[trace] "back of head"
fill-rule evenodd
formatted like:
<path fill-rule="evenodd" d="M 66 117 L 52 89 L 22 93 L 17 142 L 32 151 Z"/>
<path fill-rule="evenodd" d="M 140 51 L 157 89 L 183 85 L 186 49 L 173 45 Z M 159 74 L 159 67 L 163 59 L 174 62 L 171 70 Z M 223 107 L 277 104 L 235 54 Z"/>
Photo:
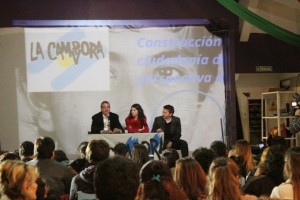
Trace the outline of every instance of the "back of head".
<path fill-rule="evenodd" d="M 140 144 L 135 144 L 133 148 L 132 157 L 132 161 L 137 165 L 139 169 L 149 160 L 148 151 L 146 147 L 144 146 L 146 145 Z"/>
<path fill-rule="evenodd" d="M 200 149 L 196 149 L 192 154 L 193 158 L 198 162 L 206 174 L 208 174 L 209 168 L 211 164 L 211 163 L 214 159 L 215 158 L 215 154 L 214 154 L 213 150 L 205 148 L 198 148 Z"/>
<path fill-rule="evenodd" d="M 21 155 L 26 157 L 31 156 L 34 154 L 34 143 L 33 143 L 30 141 L 25 141 L 20 145 L 19 150 L 19 152 Z"/>
<path fill-rule="evenodd" d="M 94 176 L 95 180 L 94 184 L 97 198 L 103 200 L 112 200 L 110 199 L 118 200 L 122 200 L 124 199 L 129 200 L 134 199 L 138 187 L 139 181 L 138 169 L 137 168 L 132 161 L 124 157 L 117 156 L 105 160 L 97 165 Z"/>
<path fill-rule="evenodd" d="M 91 140 L 88 145 L 86 151 L 86 156 L 89 163 L 93 163 L 101 161 L 109 157 L 109 153 L 110 149 L 109 144 L 104 140 Z"/>
<path fill-rule="evenodd" d="M 171 168 L 175 167 L 176 162 L 179 158 L 179 156 L 178 152 L 174 149 L 165 149 L 162 153 L 162 161 L 166 163 L 169 168 Z"/>
<path fill-rule="evenodd" d="M 23 186 L 24 182 L 28 182 L 32 181 L 35 182 L 38 177 L 38 171 L 36 167 L 29 165 L 28 165 L 21 161 L 12 160 L 8 160 L 1 163 L 0 168 L 0 189 L 1 199 L 4 199 L 3 195 L 5 195 L 11 199 L 22 199 L 24 198 L 23 193 Z"/>
<path fill-rule="evenodd" d="M 227 148 L 224 142 L 220 141 L 215 141 L 211 143 L 210 148 L 211 149 L 216 153 L 217 157 L 227 157 Z"/>
<path fill-rule="evenodd" d="M 55 148 L 55 144 L 52 138 L 48 137 L 39 137 L 35 142 L 35 152 L 38 159 L 50 159 L 52 156 Z"/>
<path fill-rule="evenodd" d="M 284 181 L 283 175 L 284 163 L 284 155 L 286 151 L 284 147 L 281 145 L 275 145 L 270 147 L 266 156 L 264 168 L 264 172 L 274 180 L 277 185 Z"/>
<path fill-rule="evenodd" d="M 239 169 L 238 167 L 232 159 L 223 157 L 219 157 L 221 158 L 216 158 L 212 163 L 210 167 L 209 174 L 208 195 L 208 199 L 211 200 L 219 199 L 226 200 L 240 200 L 240 196 L 241 196 L 240 192 L 238 176 L 239 176 Z"/>
<path fill-rule="evenodd" d="M 117 143 L 119 144 L 116 144 L 114 148 L 112 150 L 114 151 L 115 155 L 124 156 L 126 156 L 128 152 L 129 148 L 126 144 L 122 143 Z"/>
<path fill-rule="evenodd" d="M 167 165 L 160 161 L 154 160 L 150 160 L 152 161 L 149 161 L 144 165 L 140 171 L 140 180 L 141 184 L 138 191 L 137 198 L 138 199 L 187 199 L 187 198 L 184 192 L 178 188 L 178 187 L 174 181 L 172 176 L 170 170 Z"/>
<path fill-rule="evenodd" d="M 293 147 L 289 149 L 286 154 L 286 162 L 284 171 L 286 176 L 291 179 L 292 185 L 293 185 L 294 199 L 300 199 L 300 158 L 300 147 Z"/>
<path fill-rule="evenodd" d="M 205 190 L 206 184 L 206 175 L 205 173 L 199 164 L 195 159 L 189 157 L 185 157 L 180 159 L 176 162 L 175 175 L 174 179 L 177 184 L 179 188 L 183 190 L 191 200 L 196 200 L 203 196 L 206 192 Z"/>
<path fill-rule="evenodd" d="M 65 152 L 61 150 L 55 150 L 54 153 L 54 159 L 59 162 L 66 161 L 70 160 L 68 159 Z"/>

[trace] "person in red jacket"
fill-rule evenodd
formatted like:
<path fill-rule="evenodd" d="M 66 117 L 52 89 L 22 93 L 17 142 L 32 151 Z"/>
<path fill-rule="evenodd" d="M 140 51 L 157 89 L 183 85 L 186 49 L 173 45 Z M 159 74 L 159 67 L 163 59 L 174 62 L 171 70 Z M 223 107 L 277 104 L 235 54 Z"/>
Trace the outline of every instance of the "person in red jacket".
<path fill-rule="evenodd" d="M 131 107 L 128 117 L 125 119 L 126 127 L 128 131 L 128 133 L 147 133 L 149 132 L 149 128 L 148 126 L 146 117 L 142 108 L 139 104 L 133 104 Z"/>

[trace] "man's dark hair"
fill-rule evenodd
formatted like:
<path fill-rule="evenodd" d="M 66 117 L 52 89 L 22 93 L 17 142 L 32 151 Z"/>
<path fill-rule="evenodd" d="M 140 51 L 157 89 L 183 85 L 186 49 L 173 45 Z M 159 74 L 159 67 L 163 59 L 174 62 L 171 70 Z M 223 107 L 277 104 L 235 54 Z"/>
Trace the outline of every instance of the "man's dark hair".
<path fill-rule="evenodd" d="M 124 157 L 116 156 L 105 160 L 97 165 L 94 176 L 94 182 L 95 192 L 98 199 L 105 200 L 112 200 L 110 199 L 118 200 L 122 200 L 124 199 L 129 200 L 133 200 L 135 197 L 137 189 L 139 185 L 139 177 L 138 170 L 135 164 L 130 160 Z"/>
<path fill-rule="evenodd" d="M 215 141 L 211 143 L 210 148 L 210 149 L 214 151 L 218 157 L 227 157 L 227 148 L 224 142 L 220 141 Z"/>
<path fill-rule="evenodd" d="M 167 110 L 171 113 L 174 114 L 175 111 L 173 106 L 171 105 L 166 105 L 162 108 Z"/>
<path fill-rule="evenodd" d="M 208 174 L 209 169 L 211 164 L 214 159 L 216 154 L 215 154 L 213 150 L 205 148 L 197 148 L 192 154 L 192 155 L 194 158 L 200 165 L 206 174 Z"/>
<path fill-rule="evenodd" d="M 120 143 L 116 144 L 114 148 L 111 150 L 115 152 L 115 154 L 123 156 L 126 156 L 127 152 L 128 154 L 129 149 L 127 145 L 123 143 Z"/>
<path fill-rule="evenodd" d="M 23 156 L 27 157 L 28 156 L 32 156 L 34 153 L 34 143 L 30 141 L 25 141 L 20 145 L 19 149 L 19 153 Z"/>
<path fill-rule="evenodd" d="M 101 104 L 101 109 L 103 105 L 104 104 L 109 104 L 109 105 L 111 104 L 107 101 L 102 101 Z"/>
<path fill-rule="evenodd" d="M 48 137 L 39 137 L 35 142 L 35 149 L 37 156 L 38 159 L 48 159 L 52 157 L 55 148 L 55 144 L 52 138 Z"/>
<path fill-rule="evenodd" d="M 86 151 L 86 157 L 89 163 L 93 163 L 101 161 L 109 157 L 110 148 L 108 143 L 104 140 L 91 140 L 88 145 Z"/>

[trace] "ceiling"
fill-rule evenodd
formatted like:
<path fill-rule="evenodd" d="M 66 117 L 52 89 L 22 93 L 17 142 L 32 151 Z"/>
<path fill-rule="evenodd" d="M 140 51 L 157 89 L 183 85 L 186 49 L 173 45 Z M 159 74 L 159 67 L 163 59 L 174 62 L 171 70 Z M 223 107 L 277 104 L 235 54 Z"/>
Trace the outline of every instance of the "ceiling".
<path fill-rule="evenodd" d="M 300 35 L 300 0 L 239 0 L 239 3 L 251 11 L 269 21 L 283 28 L 296 34 Z M 249 37 L 251 33 L 266 33 L 248 23 L 243 20 L 240 20 L 240 33 L 241 31 L 240 41 L 248 41 Z"/>

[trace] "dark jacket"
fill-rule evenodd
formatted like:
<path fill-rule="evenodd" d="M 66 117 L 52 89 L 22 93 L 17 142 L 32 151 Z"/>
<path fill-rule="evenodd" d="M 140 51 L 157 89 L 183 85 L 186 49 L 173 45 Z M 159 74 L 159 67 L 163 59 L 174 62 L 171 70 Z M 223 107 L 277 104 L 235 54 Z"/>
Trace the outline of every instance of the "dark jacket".
<path fill-rule="evenodd" d="M 51 195 L 55 195 L 60 196 L 63 194 L 68 194 L 70 189 L 71 181 L 73 176 L 68 168 L 60 163 L 54 160 L 48 159 L 34 159 L 26 163 L 35 166 L 39 169 L 40 177 L 44 178 L 46 182 L 49 187 L 49 191 L 48 194 Z"/>
<path fill-rule="evenodd" d="M 86 168 L 77 175 L 73 177 L 71 184 L 70 195 L 70 200 L 77 200 L 77 192 L 80 191 L 85 192 L 83 193 L 88 193 L 92 194 L 95 193 L 94 188 L 93 182 L 94 180 L 94 173 L 95 165 L 92 165 Z"/>
<path fill-rule="evenodd" d="M 173 144 L 173 146 L 179 146 L 179 143 L 181 135 L 181 125 L 180 118 L 173 116 L 172 116 L 170 124 L 170 131 L 169 133 L 165 132 L 165 130 L 166 120 L 161 116 L 155 118 L 151 132 L 156 132 L 156 130 L 160 128 L 161 129 L 164 131 L 164 147 L 170 140 Z"/>
<path fill-rule="evenodd" d="M 92 116 L 91 134 L 92 133 L 100 133 L 100 131 L 104 129 L 103 117 L 102 112 L 100 112 Z M 116 128 L 121 129 L 123 133 L 124 132 L 124 128 L 122 126 L 119 121 L 119 116 L 117 114 L 110 112 L 109 116 L 110 124 L 110 130 L 112 130 L 112 131 Z"/>

